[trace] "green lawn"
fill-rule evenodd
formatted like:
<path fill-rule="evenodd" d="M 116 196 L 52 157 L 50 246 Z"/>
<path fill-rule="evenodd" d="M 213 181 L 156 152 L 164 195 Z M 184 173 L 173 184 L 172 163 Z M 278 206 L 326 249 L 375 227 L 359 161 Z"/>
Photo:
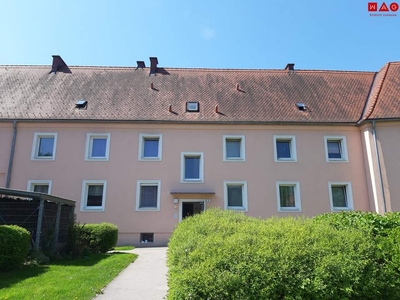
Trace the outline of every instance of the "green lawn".
<path fill-rule="evenodd" d="M 97 294 L 117 275 L 126 267 L 137 258 L 137 255 L 126 253 L 113 253 L 111 254 L 100 254 L 92 255 L 88 258 L 70 261 L 65 261 L 56 263 L 46 266 L 25 266 L 21 269 L 5 273 L 0 273 L 0 300 L 17 300 L 27 299 L 48 300 L 64 299 L 68 300 L 75 299 L 80 300 L 91 299 Z"/>
<path fill-rule="evenodd" d="M 136 247 L 132 246 L 116 246 L 118 247 L 114 247 L 113 250 L 120 251 L 132 250 Z"/>

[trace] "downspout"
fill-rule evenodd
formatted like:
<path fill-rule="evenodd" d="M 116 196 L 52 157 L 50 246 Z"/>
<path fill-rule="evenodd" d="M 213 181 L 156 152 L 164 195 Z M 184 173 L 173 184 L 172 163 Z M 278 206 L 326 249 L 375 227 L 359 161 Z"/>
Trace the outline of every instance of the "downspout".
<path fill-rule="evenodd" d="M 375 152 L 377 157 L 377 162 L 379 174 L 381 190 L 382 190 L 383 208 L 383 213 L 386 213 L 386 201 L 383 183 L 383 180 L 381 168 L 380 157 L 378 149 L 377 141 L 376 128 L 376 122 L 374 119 L 372 122 L 372 136 L 373 134 Z"/>
<path fill-rule="evenodd" d="M 11 174 L 13 161 L 15 148 L 16 139 L 17 131 L 17 122 L 15 119 L 13 122 L 13 131 L 12 142 L 11 147 L 9 160 L 8 167 L 7 175 L 6 180 L 6 188 L 9 188 L 10 186 Z"/>

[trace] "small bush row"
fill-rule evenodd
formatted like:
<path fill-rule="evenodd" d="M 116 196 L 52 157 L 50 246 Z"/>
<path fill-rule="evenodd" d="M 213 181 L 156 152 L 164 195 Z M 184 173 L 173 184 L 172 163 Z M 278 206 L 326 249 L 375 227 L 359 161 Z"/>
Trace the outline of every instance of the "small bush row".
<path fill-rule="evenodd" d="M 400 299 L 400 230 L 397 226 L 398 216 L 388 215 L 384 221 L 380 222 L 380 217 L 369 213 L 355 213 L 351 216 L 344 214 L 325 215 L 314 219 L 298 218 L 272 218 L 263 220 L 247 217 L 240 213 L 215 209 L 211 209 L 202 214 L 186 219 L 179 224 L 172 234 L 168 248 L 168 282 L 169 288 L 168 299 L 325 299 Z"/>
<path fill-rule="evenodd" d="M 78 257 L 87 255 L 90 253 L 104 253 L 110 250 L 115 247 L 117 242 L 118 236 L 118 229 L 116 225 L 110 223 L 90 224 L 85 224 L 81 225 L 75 223 L 70 226 L 68 231 L 68 235 L 67 252 L 73 256 Z"/>
<path fill-rule="evenodd" d="M 14 225 L 0 225 L 0 271 L 8 271 L 17 268 L 23 264 L 28 253 L 30 245 L 30 236 L 29 232 L 25 229 L 21 227 Z"/>

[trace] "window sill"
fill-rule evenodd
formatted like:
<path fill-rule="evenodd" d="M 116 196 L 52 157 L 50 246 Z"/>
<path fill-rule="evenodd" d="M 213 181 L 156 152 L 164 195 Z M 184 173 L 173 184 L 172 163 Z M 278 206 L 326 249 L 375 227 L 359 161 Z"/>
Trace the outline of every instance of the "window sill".
<path fill-rule="evenodd" d="M 161 161 L 161 158 L 159 157 L 142 157 L 138 160 L 141 161 Z"/>
<path fill-rule="evenodd" d="M 34 157 L 30 160 L 44 161 L 48 161 L 55 160 L 55 157 L 51 156 L 53 157 Z"/>
<path fill-rule="evenodd" d="M 227 207 L 228 210 L 232 210 L 237 211 L 247 212 L 247 209 L 243 207 Z"/>
<path fill-rule="evenodd" d="M 327 162 L 332 163 L 330 162 L 337 163 L 347 163 L 348 161 L 348 159 L 328 159 Z"/>
<path fill-rule="evenodd" d="M 104 161 L 109 161 L 109 158 L 85 158 L 85 161 L 97 161 L 95 162 Z"/>
<path fill-rule="evenodd" d="M 354 208 L 350 208 L 342 207 L 344 208 L 338 207 L 333 207 L 332 211 L 334 212 L 347 211 L 352 211 L 353 209 Z"/>
<path fill-rule="evenodd" d="M 290 158 L 284 159 L 286 158 L 282 158 L 278 159 L 275 159 L 275 162 L 297 162 L 297 160 L 295 159 L 290 159 L 292 158 L 288 159 Z"/>
<path fill-rule="evenodd" d="M 148 211 L 146 212 L 150 211 L 154 212 L 155 211 L 160 211 L 160 208 L 137 208 L 136 211 Z"/>
<path fill-rule="evenodd" d="M 81 207 L 80 212 L 104 212 L 105 210 L 105 208 L 104 207 L 101 207 L 97 208 L 82 208 Z"/>
<path fill-rule="evenodd" d="M 243 158 L 224 158 L 224 160 L 222 161 L 227 162 L 245 162 L 245 159 Z"/>
<path fill-rule="evenodd" d="M 301 209 L 299 208 L 280 208 L 279 207 L 278 212 L 301 212 Z"/>
<path fill-rule="evenodd" d="M 185 179 L 181 180 L 181 183 L 204 183 L 204 180 L 200 179 Z"/>

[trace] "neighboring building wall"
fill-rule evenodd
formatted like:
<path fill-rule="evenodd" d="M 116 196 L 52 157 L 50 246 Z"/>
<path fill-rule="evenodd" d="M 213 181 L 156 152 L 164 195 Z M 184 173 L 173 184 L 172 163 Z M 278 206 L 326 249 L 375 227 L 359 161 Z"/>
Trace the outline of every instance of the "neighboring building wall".
<path fill-rule="evenodd" d="M 376 132 L 378 144 L 382 174 L 385 197 L 386 201 L 387 211 L 400 211 L 400 144 L 400 122 L 378 122 L 376 124 Z"/>
<path fill-rule="evenodd" d="M 331 211 L 328 182 L 350 182 L 352 187 L 353 208 L 357 210 L 375 210 L 369 198 L 360 129 L 352 126 L 317 126 L 227 125 L 96 123 L 37 123 L 19 122 L 11 187 L 25 190 L 29 180 L 52 180 L 51 194 L 77 200 L 77 218 L 80 223 L 109 222 L 117 224 L 119 228 L 119 244 L 140 244 L 140 233 L 154 233 L 154 245 L 165 245 L 172 231 L 179 221 L 180 203 L 174 203 L 173 199 L 211 199 L 205 204 L 207 209 L 211 207 L 224 207 L 224 181 L 247 181 L 248 215 L 256 217 L 267 217 L 275 215 L 302 215 L 311 216 Z M 80 211 L 83 180 L 107 180 L 105 210 L 85 212 Z M 136 192 L 138 180 L 161 180 L 160 211 L 136 211 Z M 181 152 L 202 152 L 204 156 L 204 183 L 180 183 L 181 161 Z M 278 212 L 276 185 L 277 181 L 299 182 L 301 202 L 301 212 Z M 30 159 L 34 136 L 37 132 L 44 133 L 48 132 L 57 133 L 57 140 L 55 160 L 41 161 Z M 85 161 L 87 133 L 110 133 L 109 161 Z M 139 161 L 138 157 L 140 133 L 149 134 L 162 134 L 162 161 Z M 274 162 L 274 135 L 295 136 L 297 162 Z M 245 161 L 235 162 L 223 161 L 223 135 L 245 136 Z M 348 162 L 326 162 L 325 137 L 345 137 L 348 155 Z M 213 191 L 214 195 L 204 194 L 191 195 L 181 194 L 170 195 L 173 190 Z M 8 130 L 7 145 L 10 145 L 12 129 Z"/>
<path fill-rule="evenodd" d="M 11 145 L 12 141 L 13 125 L 12 121 L 8 122 L 0 122 L 0 187 L 5 187 L 6 185 L 6 180 L 7 176 Z"/>

